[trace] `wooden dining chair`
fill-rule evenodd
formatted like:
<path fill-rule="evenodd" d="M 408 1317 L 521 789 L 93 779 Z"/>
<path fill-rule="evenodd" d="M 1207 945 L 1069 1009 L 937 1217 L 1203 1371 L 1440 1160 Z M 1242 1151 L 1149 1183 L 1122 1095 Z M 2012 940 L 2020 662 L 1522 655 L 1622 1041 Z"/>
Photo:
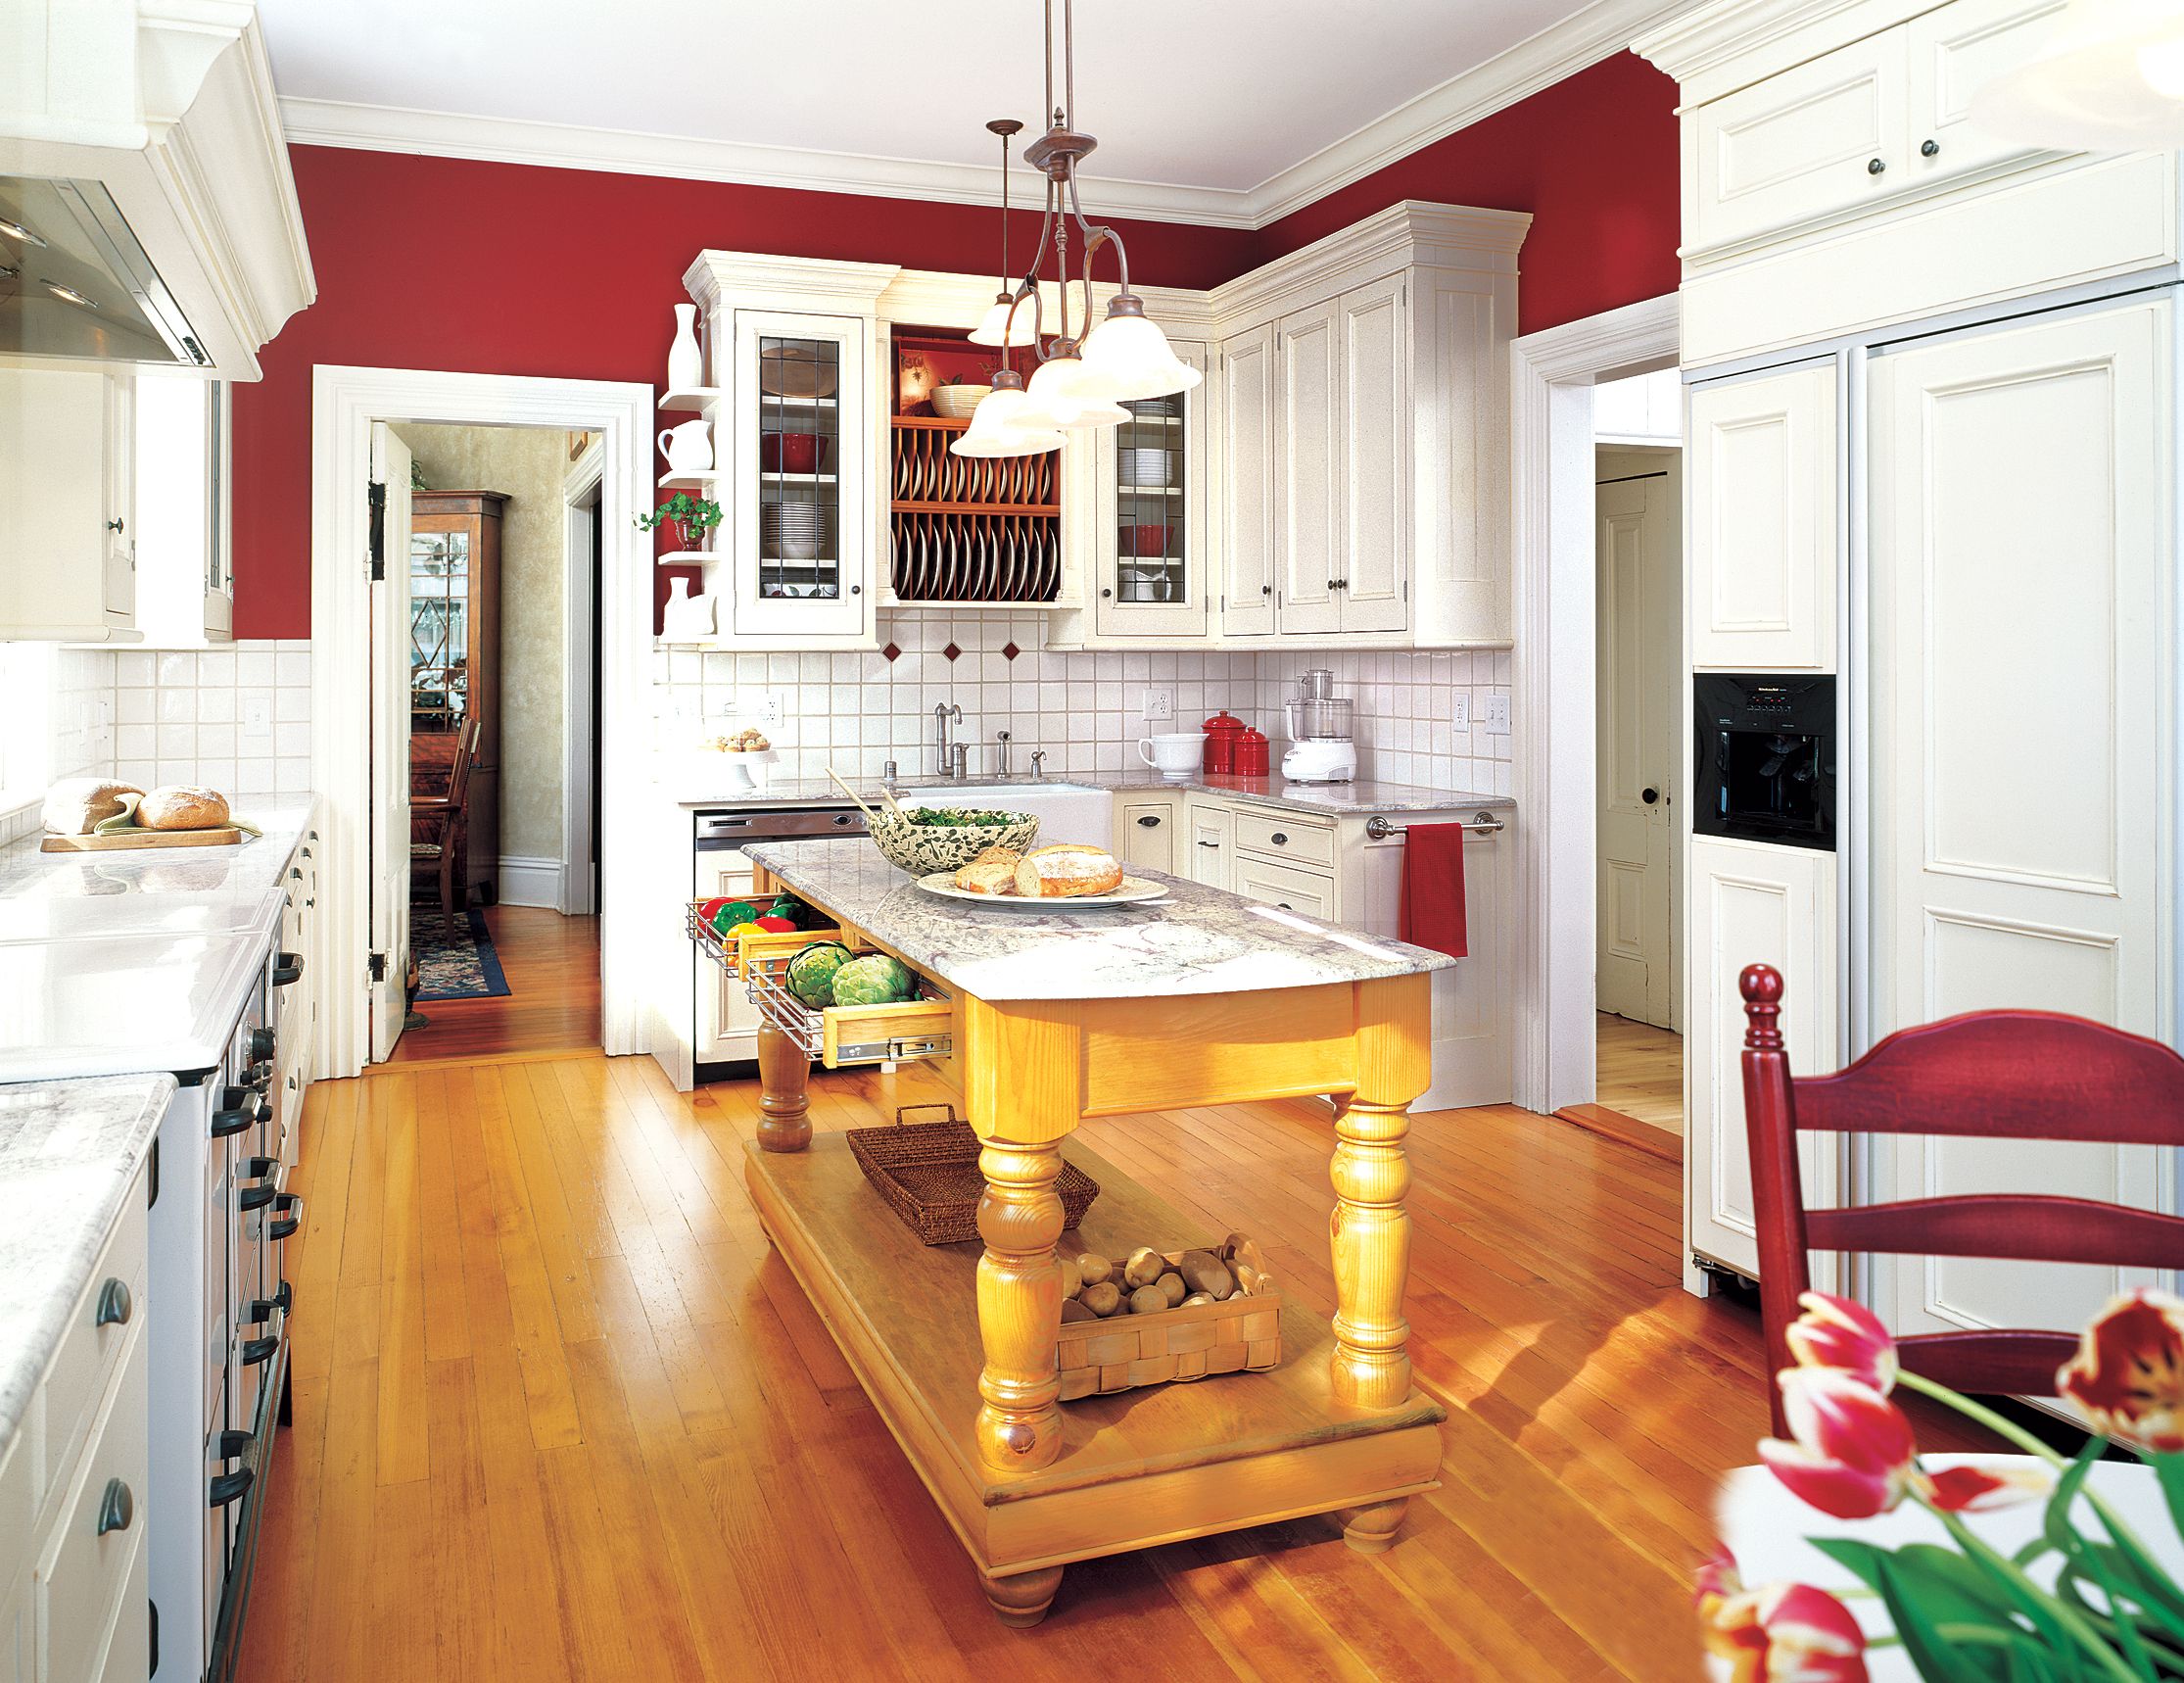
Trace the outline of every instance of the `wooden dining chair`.
<path fill-rule="evenodd" d="M 2184 1145 L 2184 1059 L 2166 1045 L 2081 1018 L 2030 1010 L 1985 1010 L 1897 1032 L 1837 1074 L 1793 1078 L 1779 1024 L 1783 980 L 1772 966 L 1751 965 L 1739 977 L 1748 1022 L 1742 1068 L 1761 1279 L 1760 1291 L 1774 1430 L 1786 1434 L 1775 1372 L 1792 1364 L 1785 1335 L 1810 1285 L 1809 1251 L 1981 1258 L 2165 1269 L 2184 1268 L 2184 1219 L 2093 1200 L 2039 1194 L 1964 1194 L 1825 1210 L 1805 1208 L 1796 1144 L 1797 1132 L 1939 1135 L 2172 1146 Z M 2079 1348 L 2078 1330 L 1992 1329 L 1911 1335 L 1896 1340 L 1903 1367 L 1967 1393 L 2054 1396 L 2057 1371 Z"/>
<path fill-rule="evenodd" d="M 445 929 L 452 937 L 458 886 L 467 900 L 467 872 L 463 869 L 467 836 L 467 810 L 471 774 L 479 754 L 483 723 L 473 714 L 461 726 L 451 769 L 449 786 L 445 796 L 412 800 L 411 880 L 436 877 Z"/>

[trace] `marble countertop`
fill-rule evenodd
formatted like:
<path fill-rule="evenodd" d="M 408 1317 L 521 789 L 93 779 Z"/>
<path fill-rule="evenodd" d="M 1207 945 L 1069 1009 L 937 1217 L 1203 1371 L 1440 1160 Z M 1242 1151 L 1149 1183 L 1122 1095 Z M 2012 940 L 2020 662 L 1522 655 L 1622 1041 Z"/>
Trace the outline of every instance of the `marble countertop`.
<path fill-rule="evenodd" d="M 1048 777 L 1044 785 L 1104 789 L 1119 793 L 1143 791 L 1201 792 L 1267 804 L 1287 810 L 1337 815 L 1447 811 L 1512 810 L 1515 802 L 1508 796 L 1364 780 L 1344 784 L 1289 784 L 1278 778 L 1241 778 L 1199 773 L 1184 781 L 1164 780 L 1149 770 Z M 737 808 L 758 805 L 786 806 L 841 802 L 841 791 L 830 781 L 782 779 L 756 792 L 677 794 L 676 804 L 685 808 Z M 971 779 L 962 782 L 911 779 L 895 785 L 898 795 L 909 790 L 960 792 L 1038 786 L 1025 779 Z M 860 798 L 877 802 L 881 785 L 870 780 L 852 783 Z"/>
<path fill-rule="evenodd" d="M 4 1454 L 21 1425 L 28 1402 L 57 1350 L 71 1311 L 82 1293 L 176 1086 L 171 1076 L 151 1075 L 0 1087 L 0 1456 Z"/>
<path fill-rule="evenodd" d="M 204 1069 L 216 1064 L 280 918 L 283 866 L 316 813 L 314 798 L 290 796 L 265 801 L 243 813 L 265 832 L 234 847 L 42 854 L 33 839 L 0 850 L 0 1082 L 51 1081 L 116 1074 Z"/>
<path fill-rule="evenodd" d="M 825 841 L 761 843 L 747 852 L 801 895 L 843 918 L 943 984 L 989 1001 L 1179 996 L 1252 991 L 1376 980 L 1439 970 L 1456 962 L 1442 953 L 1357 933 L 1152 871 L 1139 874 L 1168 886 L 1169 897 L 1154 904 L 1071 908 L 1067 898 L 988 906 L 928 893 L 873 848 Z"/>

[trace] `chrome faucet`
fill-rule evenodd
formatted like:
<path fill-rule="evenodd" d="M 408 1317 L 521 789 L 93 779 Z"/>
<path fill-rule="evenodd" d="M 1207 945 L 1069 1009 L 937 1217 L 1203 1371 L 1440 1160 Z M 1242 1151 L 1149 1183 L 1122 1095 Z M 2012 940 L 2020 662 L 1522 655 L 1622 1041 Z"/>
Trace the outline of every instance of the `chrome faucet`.
<path fill-rule="evenodd" d="M 956 776 L 948 727 L 951 721 L 960 725 L 963 717 L 960 703 L 936 703 L 933 710 L 936 723 L 936 776 L 946 779 Z"/>
<path fill-rule="evenodd" d="M 1044 776 L 1043 767 L 1043 761 L 1045 757 L 1045 749 L 1033 749 L 1030 756 L 1031 774 L 1033 781 L 1043 781 Z"/>

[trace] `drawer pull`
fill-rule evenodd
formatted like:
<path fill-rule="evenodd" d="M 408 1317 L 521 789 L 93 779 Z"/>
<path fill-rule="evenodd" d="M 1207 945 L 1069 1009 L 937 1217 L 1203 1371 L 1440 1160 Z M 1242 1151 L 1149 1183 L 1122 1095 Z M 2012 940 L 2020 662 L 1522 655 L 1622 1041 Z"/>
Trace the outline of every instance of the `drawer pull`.
<path fill-rule="evenodd" d="M 1196 844 L 1201 847 L 1217 850 L 1220 844 L 1217 841 L 1199 840 Z"/>
<path fill-rule="evenodd" d="M 1923 157 L 1930 159 L 1938 155 L 1940 148 L 1936 140 L 1929 138 L 1923 142 L 1920 150 Z"/>
<path fill-rule="evenodd" d="M 271 973 L 271 982 L 274 986 L 286 986 L 300 979 L 304 968 L 303 954 L 292 952 L 280 952 Z"/>
<path fill-rule="evenodd" d="M 1286 845 L 1289 839 L 1285 833 L 1275 832 L 1270 836 L 1271 842 L 1275 845 Z"/>
<path fill-rule="evenodd" d="M 248 1492 L 255 1481 L 255 1469 L 245 1467 L 232 1472 L 219 1475 L 210 1480 L 209 1507 L 221 1508 L 230 1505 Z"/>
<path fill-rule="evenodd" d="M 111 1532 L 127 1530 L 133 1521 L 133 1495 L 128 1485 L 119 1477 L 109 1480 L 101 1498 L 96 1525 L 96 1534 L 102 1536 Z"/>
<path fill-rule="evenodd" d="M 1877 156 L 1869 161 L 1867 168 L 1870 175 L 1877 176 L 1884 172 L 1886 166 L 1885 161 Z"/>
<path fill-rule="evenodd" d="M 95 1326 L 124 1325 L 130 1321 L 133 1311 L 132 1297 L 126 1283 L 119 1278 L 109 1278 L 104 1282 L 97 1303 L 94 1322 Z"/>
<path fill-rule="evenodd" d="M 293 1236 L 300 1226 L 303 1202 L 301 1193 L 281 1192 L 274 1198 L 273 1205 L 276 1216 L 266 1228 L 266 1237 L 274 1241 L 283 1241 Z M 285 1280 L 281 1291 L 284 1298 L 288 1289 Z"/>
<path fill-rule="evenodd" d="M 1137 822 L 1140 826 L 1150 828 L 1159 826 L 1162 820 L 1158 815 L 1148 814 L 1138 817 Z"/>

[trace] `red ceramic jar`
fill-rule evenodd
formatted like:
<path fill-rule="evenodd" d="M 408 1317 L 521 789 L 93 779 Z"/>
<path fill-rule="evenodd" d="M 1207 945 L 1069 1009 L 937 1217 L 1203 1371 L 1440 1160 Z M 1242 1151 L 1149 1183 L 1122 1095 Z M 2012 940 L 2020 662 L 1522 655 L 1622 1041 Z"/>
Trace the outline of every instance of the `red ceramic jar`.
<path fill-rule="evenodd" d="M 1264 777 L 1269 775 L 1270 754 L 1268 738 L 1258 730 L 1246 728 L 1236 739 L 1234 753 L 1234 775 L 1250 777 Z"/>
<path fill-rule="evenodd" d="M 1242 721 L 1223 709 L 1205 721 L 1204 728 L 1207 736 L 1202 768 L 1209 773 L 1231 773 L 1235 768 L 1235 750 L 1238 738 L 1245 728 Z"/>

